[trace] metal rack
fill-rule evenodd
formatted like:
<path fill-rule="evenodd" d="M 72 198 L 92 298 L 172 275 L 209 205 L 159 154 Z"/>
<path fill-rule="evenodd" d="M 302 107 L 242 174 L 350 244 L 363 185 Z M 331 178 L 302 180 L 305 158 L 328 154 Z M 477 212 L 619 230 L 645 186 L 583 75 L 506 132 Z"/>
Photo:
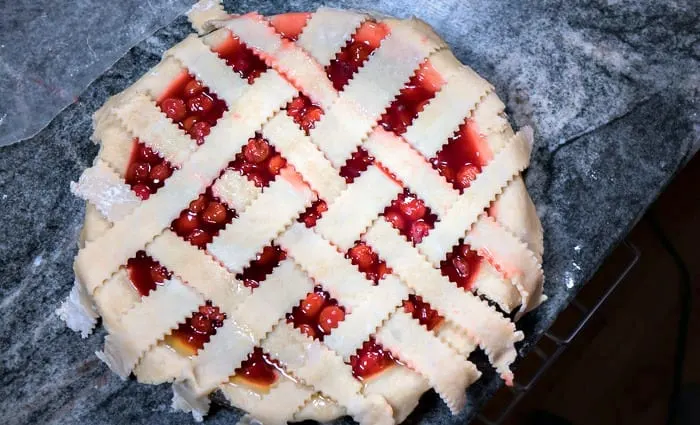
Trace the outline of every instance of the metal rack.
<path fill-rule="evenodd" d="M 569 334 L 564 337 L 558 336 L 550 331 L 544 333 L 541 340 L 527 356 L 537 356 L 543 363 L 526 383 L 514 382 L 513 387 L 507 387 L 512 394 L 512 398 L 506 408 L 494 419 L 486 418 L 483 412 L 477 415 L 475 423 L 481 423 L 485 425 L 501 425 L 526 394 L 530 391 L 555 361 L 561 356 L 568 346 L 576 337 L 624 279 L 640 258 L 640 250 L 626 239 L 621 245 L 631 252 L 631 258 L 622 271 L 591 307 L 586 307 L 576 298 L 569 304 L 580 313 L 582 317 Z M 543 340 L 548 340 L 557 347 L 555 351 L 549 355 L 539 347 Z"/>

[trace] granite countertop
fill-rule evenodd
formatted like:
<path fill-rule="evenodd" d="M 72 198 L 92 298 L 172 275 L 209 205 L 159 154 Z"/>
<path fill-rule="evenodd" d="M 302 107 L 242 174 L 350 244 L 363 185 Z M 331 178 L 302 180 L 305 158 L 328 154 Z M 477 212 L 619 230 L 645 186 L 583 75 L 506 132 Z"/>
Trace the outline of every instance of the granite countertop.
<path fill-rule="evenodd" d="M 520 347 L 524 352 L 537 340 L 688 159 L 700 148 L 700 10 L 695 1 L 583 2 L 576 8 L 565 2 L 476 1 L 359 1 L 329 1 L 324 5 L 371 9 L 403 17 L 415 15 L 431 23 L 453 48 L 455 54 L 494 84 L 516 126 L 530 125 L 535 129 L 536 143 L 526 181 L 545 227 L 545 291 L 550 301 L 518 323 L 528 336 Z M 98 148 L 89 141 L 92 114 L 107 97 L 125 88 L 158 60 L 163 51 L 189 33 L 188 22 L 179 14 L 187 8 L 187 1 L 127 1 L 106 3 L 88 0 L 57 2 L 18 0 L 4 7 L 0 20 L 0 145 L 33 134 L 51 119 L 47 127 L 24 142 L 0 148 L 0 259 L 3 271 L 0 280 L 0 421 L 5 424 L 96 424 L 100 423 L 167 424 L 192 423 L 190 416 L 170 412 L 170 389 L 136 384 L 134 380 L 122 381 L 93 355 L 102 346 L 103 330 L 84 340 L 64 327 L 53 312 L 72 286 L 72 261 L 85 205 L 69 193 L 69 186 L 91 162 Z M 501 383 L 489 372 L 469 390 L 469 406 L 454 418 L 434 394 L 427 394 L 408 424 L 463 424 Z M 246 0 L 225 5 L 230 12 L 258 10 L 267 15 L 290 10 L 314 10 L 321 2 L 297 0 L 291 2 Z M 215 410 L 208 420 L 209 424 L 234 423 L 239 412 Z M 103 72 L 81 95 L 81 89 Z M 156 27 L 174 21 L 149 36 Z"/>

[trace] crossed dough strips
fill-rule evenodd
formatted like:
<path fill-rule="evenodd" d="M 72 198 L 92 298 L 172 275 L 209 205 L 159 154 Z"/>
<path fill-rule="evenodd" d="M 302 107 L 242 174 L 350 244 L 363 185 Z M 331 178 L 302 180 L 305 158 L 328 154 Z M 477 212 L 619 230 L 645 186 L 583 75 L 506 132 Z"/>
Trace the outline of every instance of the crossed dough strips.
<path fill-rule="evenodd" d="M 419 20 L 382 20 L 388 34 L 340 92 L 335 89 L 324 69 L 370 15 L 322 8 L 308 17 L 295 43 L 284 37 L 261 15 L 251 14 L 229 19 L 217 1 L 199 2 L 188 15 L 195 29 L 205 37 L 190 36 L 166 52 L 164 60 L 133 86 L 109 100 L 95 115 L 95 139 L 103 144 L 97 160 L 72 186 L 73 193 L 89 202 L 84 230 L 85 243 L 75 260 L 76 288 L 59 312 L 71 326 L 89 334 L 99 313 L 109 333 L 99 357 L 123 378 L 134 372 L 141 381 L 152 383 L 174 381 L 174 406 L 202 418 L 209 408 L 208 394 L 218 389 L 251 417 L 271 425 L 306 419 L 328 420 L 347 413 L 361 424 L 392 424 L 404 420 L 425 390 L 433 387 L 454 414 L 466 405 L 465 389 L 481 375 L 467 357 L 478 345 L 507 383 L 513 379 L 509 366 L 516 359 L 515 343 L 523 338 L 513 322 L 478 296 L 486 296 L 505 310 L 529 311 L 542 301 L 541 229 L 519 174 L 527 167 L 532 143 L 531 129 L 513 134 L 491 85 L 455 59 L 441 39 Z M 154 99 L 185 69 L 225 102 L 228 109 L 199 146 L 161 112 Z M 429 163 L 467 118 L 476 125 L 493 156 L 464 192 L 457 191 Z M 207 188 L 238 215 L 201 251 L 170 230 L 171 221 Z M 443 80 L 443 84 L 402 135 L 382 129 L 377 122 L 410 78 L 428 62 Z M 286 322 L 285 315 L 318 284 L 345 308 L 348 316 L 322 341 L 306 336 Z M 165 185 L 143 202 L 123 180 L 133 138 L 137 138 L 175 167 Z M 264 190 L 234 170 L 221 171 L 255 133 L 260 133 L 288 163 Z M 168 349 L 162 340 L 208 300 L 226 315 L 223 324 L 197 354 L 188 359 Z M 421 198 L 439 219 L 429 234 L 415 246 L 381 217 L 383 210 L 406 188 Z M 257 346 L 284 369 L 285 374 L 264 396 L 230 385 L 228 380 Z M 477 275 L 471 292 L 459 288 L 440 273 L 440 261 L 463 240 L 488 260 Z M 215 52 L 217 46 L 231 33 L 270 66 L 251 84 L 239 76 Z M 173 276 L 144 297 L 135 293 L 123 266 L 140 249 L 171 271 Z M 366 381 L 355 379 L 348 361 L 371 335 L 401 363 Z M 288 254 L 256 290 L 247 287 L 236 277 L 272 241 Z M 359 239 L 385 260 L 390 270 L 376 285 L 343 255 Z M 283 108 L 300 92 L 325 111 L 310 131 L 304 132 Z M 441 327 L 430 330 L 403 310 L 403 301 L 417 294 L 444 317 Z M 361 145 L 376 161 L 350 183 L 341 177 L 340 168 Z M 319 198 L 329 207 L 313 228 L 294 221 Z M 499 211 L 495 217 L 484 212 L 490 208 Z"/>

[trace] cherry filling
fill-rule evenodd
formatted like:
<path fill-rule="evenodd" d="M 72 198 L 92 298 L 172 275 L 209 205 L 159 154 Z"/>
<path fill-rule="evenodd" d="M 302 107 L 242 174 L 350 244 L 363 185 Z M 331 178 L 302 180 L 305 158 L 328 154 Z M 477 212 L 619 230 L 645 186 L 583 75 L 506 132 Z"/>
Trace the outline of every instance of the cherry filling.
<path fill-rule="evenodd" d="M 425 203 L 407 190 L 409 189 L 404 189 L 404 192 L 385 209 L 383 217 L 405 236 L 415 244 L 420 243 L 433 227 L 437 217 L 431 213 L 429 208 L 424 204 Z"/>
<path fill-rule="evenodd" d="M 362 347 L 358 350 L 356 355 L 351 356 L 350 363 L 354 376 L 361 380 L 366 379 L 397 363 L 398 362 L 388 350 L 384 350 L 383 347 L 375 342 L 374 338 L 371 338 L 364 343 Z"/>
<path fill-rule="evenodd" d="M 451 252 L 447 254 L 446 259 L 441 262 L 441 270 L 442 274 L 462 288 L 466 290 L 470 290 L 471 286 L 481 264 L 482 258 L 466 244 L 461 244 L 453 248 Z"/>
<path fill-rule="evenodd" d="M 214 50 L 218 55 L 222 59 L 236 72 L 243 78 L 247 80 L 249 84 L 253 83 L 255 79 L 268 69 L 268 67 L 263 60 L 253 53 L 253 51 L 247 47 L 235 36 L 229 34 L 226 40 L 217 46 Z"/>
<path fill-rule="evenodd" d="M 312 101 L 305 95 L 301 94 L 293 99 L 287 106 L 287 114 L 292 117 L 297 124 L 307 133 L 314 127 L 316 122 L 320 119 L 323 114 L 323 110 L 318 106 L 312 103 Z"/>
<path fill-rule="evenodd" d="M 316 286 L 313 292 L 309 293 L 304 300 L 289 313 L 287 315 L 287 319 L 288 323 L 293 323 L 294 327 L 310 337 L 322 340 L 324 336 L 330 334 L 333 329 L 345 318 L 345 311 L 343 307 L 338 305 L 337 300 L 331 298 L 329 294 L 323 290 L 321 286 Z"/>
<path fill-rule="evenodd" d="M 297 221 L 301 223 L 305 223 L 306 227 L 309 228 L 314 227 L 324 212 L 328 210 L 327 203 L 320 199 L 316 201 L 301 214 Z"/>
<path fill-rule="evenodd" d="M 184 239 L 202 250 L 218 233 L 222 229 L 235 217 L 235 212 L 227 207 L 226 205 L 213 196 L 209 188 L 205 193 L 200 195 L 197 199 L 190 202 L 189 206 L 180 213 L 179 217 L 171 223 L 171 229 Z"/>
<path fill-rule="evenodd" d="M 348 252 L 345 257 L 350 259 L 353 264 L 356 265 L 361 272 L 365 273 L 366 277 L 371 280 L 376 284 L 386 274 L 391 272 L 384 261 L 380 259 L 377 254 L 373 252 L 369 246 L 362 242 L 357 242 Z"/>
<path fill-rule="evenodd" d="M 490 151 L 483 141 L 477 130 L 475 125 L 471 120 L 467 120 L 449 140 L 442 150 L 433 158 L 430 161 L 435 169 L 449 181 L 457 189 L 461 191 L 469 187 L 471 183 L 481 171 L 482 168 L 488 160 L 486 156 L 490 156 Z"/>
<path fill-rule="evenodd" d="M 298 38 L 311 15 L 311 13 L 301 12 L 299 13 L 288 13 L 281 15 L 277 15 L 271 18 L 270 19 L 270 23 L 281 36 L 291 41 L 296 41 Z"/>
<path fill-rule="evenodd" d="M 137 139 L 134 139 L 134 143 L 130 160 L 125 175 L 125 182 L 129 184 L 138 197 L 144 200 L 148 199 L 151 195 L 164 185 L 164 181 L 172 174 L 174 168 L 167 161 L 160 157 L 157 153 Z"/>
<path fill-rule="evenodd" d="M 276 382 L 280 374 L 285 374 L 277 362 L 270 359 L 268 355 L 264 353 L 260 347 L 255 347 L 253 352 L 248 355 L 248 357 L 235 372 L 235 376 L 230 381 L 235 382 L 242 379 L 248 382 L 264 388 L 271 386 Z"/>
<path fill-rule="evenodd" d="M 433 330 L 442 323 L 443 319 L 436 310 L 433 310 L 428 303 L 424 302 L 421 297 L 412 294 L 409 295 L 409 299 L 404 301 L 403 306 L 405 311 L 410 314 L 429 330 Z"/>
<path fill-rule="evenodd" d="M 138 251 L 135 256 L 127 261 L 127 273 L 132 284 L 141 296 L 146 296 L 160 284 L 171 277 L 172 275 L 166 268 L 162 266 L 156 261 L 147 255 L 145 251 Z"/>
<path fill-rule="evenodd" d="M 349 184 L 371 165 L 374 161 L 374 157 L 370 156 L 366 150 L 359 148 L 346 162 L 340 170 L 340 174 L 346 181 Z"/>
<path fill-rule="evenodd" d="M 379 121 L 380 125 L 387 131 L 392 131 L 399 135 L 403 134 L 418 114 L 434 96 L 438 88 L 433 83 L 429 73 L 419 70 L 409 81 L 400 92 L 399 96 L 394 100 Z"/>
<path fill-rule="evenodd" d="M 271 273 L 274 268 L 282 261 L 286 258 L 286 254 L 279 246 L 273 245 L 265 247 L 249 265 L 249 266 L 244 269 L 243 273 L 237 275 L 236 278 L 242 281 L 246 287 L 255 288 L 259 287 L 260 283 L 265 280 L 266 276 Z"/>
<path fill-rule="evenodd" d="M 257 133 L 254 138 L 249 139 L 247 143 L 243 148 L 241 152 L 237 154 L 234 160 L 228 164 L 228 168 L 239 172 L 246 177 L 258 187 L 264 187 L 269 185 L 269 184 L 286 164 L 286 160 L 281 156 L 269 142 Z"/>
<path fill-rule="evenodd" d="M 343 88 L 376 48 L 378 48 L 382 40 L 388 35 L 389 31 L 387 27 L 382 24 L 370 21 L 366 21 L 360 27 L 342 50 L 335 57 L 326 68 L 326 72 L 328 77 L 332 82 L 335 89 L 341 91 Z"/>
<path fill-rule="evenodd" d="M 157 104 L 166 115 L 200 145 L 204 143 L 205 137 L 209 134 L 211 129 L 227 110 L 226 103 L 220 99 L 192 75 L 185 74 L 175 81 L 161 97 Z"/>
<path fill-rule="evenodd" d="M 218 307 L 212 305 L 211 301 L 207 301 L 205 305 L 199 307 L 198 311 L 191 316 L 169 335 L 165 337 L 165 342 L 181 354 L 189 356 L 194 355 L 210 340 L 211 336 L 216 333 L 216 329 L 222 326 L 226 316 Z"/>

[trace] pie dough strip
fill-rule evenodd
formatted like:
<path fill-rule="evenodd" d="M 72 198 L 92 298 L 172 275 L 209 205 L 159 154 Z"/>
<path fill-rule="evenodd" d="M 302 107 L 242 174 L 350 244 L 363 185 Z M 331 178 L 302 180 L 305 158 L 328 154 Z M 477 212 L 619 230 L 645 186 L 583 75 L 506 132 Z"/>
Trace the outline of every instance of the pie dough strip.
<path fill-rule="evenodd" d="M 227 319 L 193 360 L 197 391 L 201 394 L 206 394 L 228 379 L 272 328 L 289 311 L 309 292 L 313 290 L 313 282 L 296 267 L 291 261 L 285 260 L 268 275 L 263 285 L 258 288 L 232 311 L 227 311 Z"/>
<path fill-rule="evenodd" d="M 93 166 L 83 171 L 77 183 L 71 181 L 71 193 L 93 204 L 104 217 L 111 222 L 118 221 L 131 213 L 135 207 L 142 202 L 119 175 L 113 171 L 107 163 L 98 158 Z"/>
<path fill-rule="evenodd" d="M 347 361 L 377 328 L 408 296 L 407 288 L 394 276 L 388 275 L 375 286 L 346 258 L 330 243 L 312 230 L 297 222 L 278 238 L 277 242 L 300 267 L 344 306 L 347 310 L 348 314 L 330 334 L 324 338 L 324 343 Z"/>
<path fill-rule="evenodd" d="M 382 397 L 374 396 L 365 398 L 361 393 L 362 387 L 359 381 L 354 378 L 350 367 L 338 356 L 321 343 L 304 335 L 287 323 L 281 322 L 268 336 L 262 343 L 262 348 L 273 358 L 284 364 L 287 370 L 300 380 L 334 399 L 341 405 L 345 406 L 349 414 L 362 425 L 373 425 L 394 424 L 391 408 Z"/>
<path fill-rule="evenodd" d="M 187 16 L 194 30 L 201 35 L 207 32 L 209 25 L 209 21 L 222 19 L 226 19 L 230 16 L 225 12 L 220 0 L 200 0 L 187 12 Z"/>
<path fill-rule="evenodd" d="M 312 58 L 294 43 L 281 37 L 264 17 L 256 13 L 251 13 L 226 21 L 224 25 L 248 47 L 252 49 L 264 59 L 267 64 L 271 66 L 283 75 L 296 87 L 324 109 L 330 107 L 337 97 L 337 93 L 322 67 Z"/>
<path fill-rule="evenodd" d="M 243 94 L 249 86 L 247 82 L 236 73 L 196 35 L 191 34 L 177 45 L 165 52 L 165 56 L 177 59 L 185 68 L 219 97 L 229 106 L 233 105 Z"/>
<path fill-rule="evenodd" d="M 315 195 L 301 179 L 292 168 L 287 167 L 281 170 L 280 174 L 260 196 L 235 220 L 223 230 L 219 234 L 207 247 L 208 251 L 227 268 L 233 272 L 241 272 L 246 265 L 268 244 L 280 233 L 302 212 L 314 201 Z M 250 233 L 250 229 L 256 229 L 255 235 Z"/>
<path fill-rule="evenodd" d="M 482 260 L 479 265 L 475 276 L 471 285 L 472 291 L 484 295 L 490 300 L 496 303 L 505 312 L 510 313 L 517 307 L 521 305 L 522 296 L 512 282 L 494 268 L 487 259 L 482 257 Z"/>
<path fill-rule="evenodd" d="M 397 95 L 423 61 L 435 51 L 443 47 L 444 43 L 425 25 L 416 20 L 401 22 L 390 20 L 385 22 L 390 28 L 390 33 L 348 83 L 337 100 L 317 123 L 310 133 L 313 142 L 317 144 L 336 168 L 340 168 L 361 143 L 391 102 Z"/>
<path fill-rule="evenodd" d="M 408 366 L 425 377 L 447 405 L 453 414 L 457 414 L 466 405 L 466 396 L 465 389 L 478 379 L 481 375 L 474 364 L 468 361 L 439 340 L 408 314 L 402 311 L 398 311 L 390 317 L 375 335 L 377 341 Z"/>
<path fill-rule="evenodd" d="M 251 394 L 253 391 L 229 384 L 224 384 L 219 387 L 227 399 L 231 404 L 240 408 L 264 425 L 286 425 L 288 421 L 291 421 L 295 413 L 300 410 L 316 391 L 293 381 L 285 377 L 279 377 L 282 381 L 272 387 L 267 394 L 261 396 L 257 393 Z"/>
<path fill-rule="evenodd" d="M 262 189 L 258 187 L 247 178 L 235 170 L 228 170 L 216 181 L 212 187 L 213 194 L 223 202 L 227 204 L 230 208 L 235 209 L 238 214 L 242 214 L 255 199 L 262 193 Z"/>
<path fill-rule="evenodd" d="M 158 108 L 150 97 L 142 93 L 126 97 L 123 103 L 114 107 L 113 112 L 120 120 L 124 128 L 137 139 L 145 141 L 165 159 L 175 166 L 181 166 L 195 149 L 197 144 L 182 130 L 178 127 Z"/>
<path fill-rule="evenodd" d="M 514 361 L 517 355 L 514 344 L 523 338 L 522 332 L 516 330 L 514 324 L 476 296 L 456 286 L 440 273 L 385 220 L 377 220 L 364 236 L 364 240 L 384 259 L 389 267 L 412 289 L 442 315 L 462 327 L 472 339 L 482 347 L 497 370 L 508 383 L 512 380 L 512 373 L 508 366 Z"/>
<path fill-rule="evenodd" d="M 462 65 L 458 62 L 451 67 L 458 67 L 459 71 L 453 74 L 424 108 L 408 128 L 403 136 L 406 141 L 426 158 L 432 158 L 437 154 L 464 121 L 471 116 L 479 103 L 493 88 L 489 83 L 469 68 Z M 442 64 L 436 60 L 438 67 Z"/>
<path fill-rule="evenodd" d="M 513 131 L 504 113 L 505 106 L 496 93 L 492 91 L 479 103 L 473 112 L 471 118 L 479 133 L 485 137 L 492 152 L 497 152 L 506 144 L 513 135 Z"/>
<path fill-rule="evenodd" d="M 533 254 L 524 243 L 490 217 L 482 215 L 465 238 L 466 242 L 482 256 L 488 258 L 512 283 L 516 287 L 522 298 L 521 306 L 518 317 L 537 306 L 541 298 L 544 277 L 541 266 Z"/>
<path fill-rule="evenodd" d="M 98 357 L 108 365 L 110 369 L 124 379 L 129 375 L 142 355 L 161 338 L 172 331 L 190 315 L 198 309 L 205 301 L 200 294 L 177 279 L 170 279 L 160 286 L 148 296 L 143 298 L 142 301 L 122 316 L 119 324 L 111 329 L 111 333 L 105 337 L 104 352 L 97 352 Z M 143 326 L 146 322 L 150 326 Z"/>
<path fill-rule="evenodd" d="M 248 288 L 231 273 L 219 264 L 204 251 L 186 242 L 172 231 L 168 229 L 154 239 L 146 248 L 147 254 L 159 261 L 159 263 L 198 291 L 207 299 L 227 313 L 249 296 L 252 291 Z"/>
<path fill-rule="evenodd" d="M 323 67 L 329 65 L 336 55 L 347 43 L 359 27 L 368 17 L 364 14 L 324 7 L 320 7 L 309 19 L 303 31 L 298 37 L 297 45 L 302 48 L 318 62 Z"/>
<path fill-rule="evenodd" d="M 398 136 L 377 126 L 362 146 L 383 165 L 393 172 L 400 181 L 425 202 L 428 207 L 439 217 L 446 213 L 459 197 L 459 193 L 436 171 L 426 159 Z"/>
<path fill-rule="evenodd" d="M 336 198 L 347 186 L 345 181 L 319 150 L 285 111 L 281 111 L 267 123 L 263 127 L 262 134 L 303 177 L 319 195 L 321 199 L 328 201 Z"/>
<path fill-rule="evenodd" d="M 374 165 L 370 165 L 351 185 L 336 198 L 328 201 L 328 209 L 317 222 L 315 230 L 342 250 L 346 251 L 352 247 L 357 239 L 376 218 L 403 190 L 402 186 Z"/>
<path fill-rule="evenodd" d="M 141 301 L 141 297 L 139 293 L 132 284 L 127 271 L 125 268 L 120 268 L 117 272 L 110 277 L 102 286 L 97 289 L 93 297 L 95 303 L 102 319 L 103 325 L 108 332 L 117 327 L 123 314 L 130 310 Z"/>
<path fill-rule="evenodd" d="M 429 234 L 416 246 L 419 250 L 435 267 L 439 267 L 440 262 L 458 241 L 463 238 L 482 212 L 497 195 L 502 191 L 509 181 L 527 167 L 532 146 L 532 131 L 529 127 L 525 127 L 513 137 L 505 147 L 495 155 L 494 159 L 486 165 L 471 184 L 446 213 L 442 215 Z"/>
<path fill-rule="evenodd" d="M 237 103 L 230 109 L 236 113 L 230 112 L 214 126 L 205 143 L 194 152 L 188 161 L 169 178 L 168 183 L 150 198 L 149 202 L 143 203 L 130 215 L 117 223 L 98 239 L 89 243 L 77 253 L 75 267 L 76 274 L 91 295 L 98 287 L 134 253 L 144 246 L 174 220 L 185 206 L 208 186 L 261 125 L 265 121 L 290 100 L 297 91 L 276 73 L 273 71 L 264 73 Z"/>

